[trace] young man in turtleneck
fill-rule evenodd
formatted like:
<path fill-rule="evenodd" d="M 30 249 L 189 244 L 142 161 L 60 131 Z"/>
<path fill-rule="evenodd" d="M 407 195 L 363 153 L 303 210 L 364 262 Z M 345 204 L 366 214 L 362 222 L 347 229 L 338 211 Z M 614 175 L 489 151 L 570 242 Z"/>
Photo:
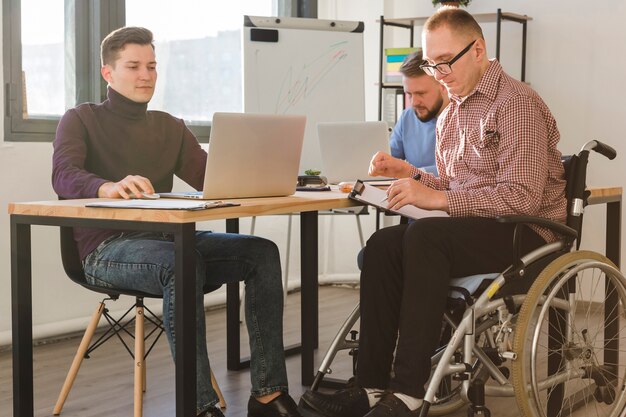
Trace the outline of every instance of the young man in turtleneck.
<path fill-rule="evenodd" d="M 164 112 L 147 110 L 147 104 L 153 96 L 157 75 L 152 32 L 144 28 L 126 27 L 114 31 L 105 38 L 101 45 L 102 75 L 108 84 L 107 100 L 100 104 L 87 103 L 68 110 L 59 123 L 54 144 L 52 183 L 55 191 L 60 197 L 68 199 L 101 197 L 126 199 L 142 193 L 171 192 L 174 174 L 198 190 L 202 189 L 207 155 L 183 121 Z M 279 254 L 275 244 L 262 238 L 222 233 L 196 232 L 197 271 L 196 275 L 197 353 L 197 411 L 200 416 L 224 416 L 216 405 L 218 398 L 210 383 L 210 368 L 206 345 L 203 288 L 239 280 L 246 281 L 245 314 L 250 338 L 252 394 L 248 403 L 248 417 L 300 416 L 288 391 L 282 336 L 283 300 Z M 75 228 L 74 235 L 88 280 L 93 284 L 137 290 L 163 296 L 163 320 L 171 350 L 175 353 L 174 316 L 174 246 L 172 237 L 161 233 Z"/>

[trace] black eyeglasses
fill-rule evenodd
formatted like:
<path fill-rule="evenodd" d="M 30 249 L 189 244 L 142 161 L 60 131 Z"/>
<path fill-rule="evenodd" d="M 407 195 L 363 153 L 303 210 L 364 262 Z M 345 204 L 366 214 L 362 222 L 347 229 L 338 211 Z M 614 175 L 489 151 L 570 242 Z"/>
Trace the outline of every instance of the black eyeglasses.
<path fill-rule="evenodd" d="M 430 65 L 425 62 L 420 67 L 425 73 L 431 76 L 435 76 L 435 69 L 442 75 L 448 75 L 452 73 L 452 64 L 454 63 L 470 50 L 476 41 L 475 39 L 460 52 L 449 61 L 439 63 L 434 65 Z"/>

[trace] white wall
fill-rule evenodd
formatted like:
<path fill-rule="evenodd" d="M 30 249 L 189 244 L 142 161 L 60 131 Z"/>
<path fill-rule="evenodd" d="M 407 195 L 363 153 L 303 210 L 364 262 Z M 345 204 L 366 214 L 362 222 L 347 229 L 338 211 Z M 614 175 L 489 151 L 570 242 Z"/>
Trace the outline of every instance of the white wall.
<path fill-rule="evenodd" d="M 581 0 L 571 0 L 567 2 L 548 2 L 541 0 L 506 2 L 491 0 L 475 0 L 468 10 L 473 13 L 494 12 L 500 6 L 506 11 L 529 15 L 534 19 L 528 24 L 527 79 L 552 109 L 562 134 L 561 150 L 565 153 L 576 152 L 586 140 L 597 139 L 605 141 L 617 149 L 619 157 L 610 163 L 595 155 L 591 159 L 588 185 L 625 186 L 626 166 L 621 162 L 626 155 L 626 147 L 621 138 L 626 129 L 626 108 L 619 99 L 626 94 L 626 81 L 623 74 L 626 63 L 623 42 L 626 37 L 626 5 L 622 2 L 592 2 Z M 34 333 L 37 338 L 74 329 L 81 330 L 98 297 L 71 283 L 62 271 L 58 254 L 58 233 L 55 228 L 33 227 Z M 319 0 L 320 18 L 364 21 L 366 113 L 367 120 L 375 120 L 377 116 L 378 39 L 378 17 L 408 17 L 429 15 L 434 10 L 428 0 Z M 50 186 L 52 144 L 29 144 L 0 142 L 0 207 L 6 208 L 10 201 L 48 200 L 56 198 Z M 336 216 L 331 220 L 323 215 L 320 223 L 320 269 L 327 265 L 328 271 L 334 277 L 354 278 L 358 275 L 353 260 L 359 248 L 354 218 Z M 0 215 L 0 278 L 0 345 L 10 343 L 10 273 L 9 218 L 4 208 Z M 521 25 L 504 21 L 501 59 L 505 69 L 515 76 L 519 74 Z M 589 207 L 585 219 L 584 246 L 602 252 L 604 248 L 604 207 Z M 257 232 L 276 241 L 284 257 L 286 237 L 286 216 L 258 218 Z M 290 276 L 295 283 L 299 275 L 299 234 L 297 217 L 294 226 Z M 407 34 L 396 29 L 389 33 L 387 46 L 404 46 Z M 485 24 L 484 29 L 492 56 L 495 39 L 495 24 Z M 373 216 L 364 217 L 366 237 L 373 231 Z M 224 225 L 220 222 L 199 226 L 221 231 Z M 243 220 L 241 232 L 249 231 L 249 221 Z M 327 239 L 329 221 L 333 222 L 331 239 Z M 327 248 L 331 256 L 325 257 Z"/>

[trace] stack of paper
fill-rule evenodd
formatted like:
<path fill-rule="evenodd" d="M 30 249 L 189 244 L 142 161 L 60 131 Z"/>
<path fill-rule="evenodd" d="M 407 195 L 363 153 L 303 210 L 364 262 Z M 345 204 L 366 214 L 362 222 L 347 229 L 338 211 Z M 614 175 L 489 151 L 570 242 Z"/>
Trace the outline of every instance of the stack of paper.
<path fill-rule="evenodd" d="M 121 200 L 86 203 L 86 207 L 126 208 L 155 209 L 188 210 L 198 210 L 222 207 L 237 206 L 241 204 L 231 202 L 219 201 L 208 201 L 165 199 L 150 200 L 136 199 L 131 199 L 127 200 Z"/>

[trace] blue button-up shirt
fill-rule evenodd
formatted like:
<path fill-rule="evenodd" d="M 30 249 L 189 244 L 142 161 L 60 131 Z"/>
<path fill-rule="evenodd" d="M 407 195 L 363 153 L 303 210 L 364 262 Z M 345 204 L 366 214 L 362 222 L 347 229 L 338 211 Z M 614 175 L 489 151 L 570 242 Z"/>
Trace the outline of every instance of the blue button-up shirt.
<path fill-rule="evenodd" d="M 407 108 L 402 113 L 393 130 L 390 140 L 390 144 L 391 156 L 405 160 L 414 166 L 421 168 L 426 171 L 437 175 L 435 159 L 436 129 L 437 118 L 435 118 L 427 122 L 420 121 L 412 108 Z"/>

